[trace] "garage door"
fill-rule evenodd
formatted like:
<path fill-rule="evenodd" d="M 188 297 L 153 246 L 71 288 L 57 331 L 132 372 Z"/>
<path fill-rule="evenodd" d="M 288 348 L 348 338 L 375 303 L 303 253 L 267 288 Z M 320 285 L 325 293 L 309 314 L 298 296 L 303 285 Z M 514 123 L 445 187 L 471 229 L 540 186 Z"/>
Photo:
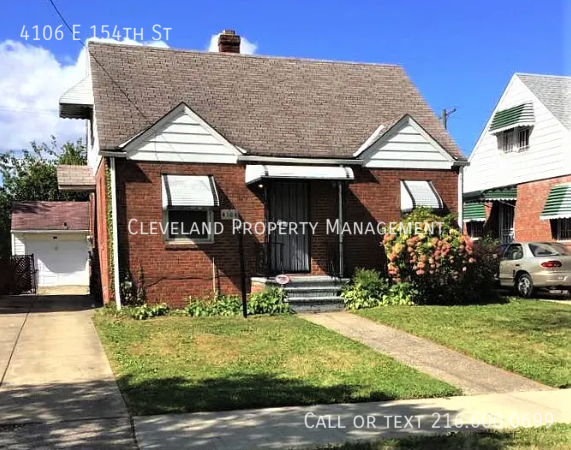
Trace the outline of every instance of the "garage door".
<path fill-rule="evenodd" d="M 48 236 L 27 236 L 25 245 L 27 254 L 34 253 L 37 272 L 38 287 L 64 286 L 89 286 L 89 278 L 88 247 L 86 235 L 58 235 L 56 240 L 52 234 Z"/>

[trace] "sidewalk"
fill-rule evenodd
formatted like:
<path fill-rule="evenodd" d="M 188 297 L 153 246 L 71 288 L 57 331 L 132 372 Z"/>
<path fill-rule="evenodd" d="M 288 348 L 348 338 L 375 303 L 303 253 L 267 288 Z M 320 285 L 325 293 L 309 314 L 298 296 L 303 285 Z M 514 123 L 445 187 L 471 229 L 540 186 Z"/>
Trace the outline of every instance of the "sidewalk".
<path fill-rule="evenodd" d="M 405 364 L 459 388 L 467 395 L 472 395 L 494 393 L 506 393 L 520 391 L 530 391 L 553 390 L 551 388 L 516 374 L 494 367 L 470 357 L 464 355 L 433 342 L 346 312 L 335 312 L 331 313 L 307 314 L 300 316 L 307 320 L 323 326 L 362 343 L 380 352 L 384 353 Z"/>
<path fill-rule="evenodd" d="M 137 441 L 141 449 L 172 449 L 233 450 L 311 448 L 323 444 L 336 444 L 354 440 L 369 440 L 423 433 L 443 433 L 462 430 L 469 431 L 493 428 L 494 419 L 497 428 L 509 428 L 511 423 L 532 427 L 539 424 L 548 425 L 552 418 L 554 422 L 571 423 L 571 389 L 557 391 L 521 392 L 509 394 L 493 394 L 477 396 L 351 404 L 323 405 L 205 413 L 163 415 L 134 418 Z M 449 417 L 450 427 L 446 424 Z"/>

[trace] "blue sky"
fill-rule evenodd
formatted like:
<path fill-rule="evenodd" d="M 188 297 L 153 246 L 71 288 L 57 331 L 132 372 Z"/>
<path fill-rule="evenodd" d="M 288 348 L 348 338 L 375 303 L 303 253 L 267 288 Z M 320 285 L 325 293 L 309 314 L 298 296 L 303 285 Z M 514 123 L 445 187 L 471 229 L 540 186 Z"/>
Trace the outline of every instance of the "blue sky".
<path fill-rule="evenodd" d="M 55 0 L 69 23 L 80 25 L 80 37 L 90 37 L 92 24 L 97 27 L 100 37 L 102 25 L 143 28 L 145 40 L 151 40 L 153 24 L 171 28 L 167 44 L 171 47 L 203 50 L 207 48 L 212 35 L 226 28 L 232 28 L 257 46 L 256 54 L 402 64 L 434 110 L 456 107 L 458 111 L 450 118 L 449 129 L 464 152 L 469 153 L 513 72 L 571 75 L 569 48 L 563 45 L 571 36 L 564 34 L 564 22 L 571 23 L 570 10 L 564 10 L 564 0 L 547 2 L 526 0 L 434 1 L 291 1 L 188 1 L 98 0 L 94 2 L 80 2 L 76 0 Z M 47 0 L 4 2 L 0 8 L 0 92 L 19 90 L 20 70 L 30 70 L 26 64 L 36 64 L 34 79 L 47 78 L 52 80 L 52 85 L 62 78 L 57 71 L 76 62 L 81 48 L 65 30 L 64 39 L 32 41 L 33 25 L 57 27 L 61 23 Z M 34 87 L 29 80 L 22 91 L 27 100 L 18 106 L 18 97 L 0 104 L 0 149 L 7 148 L 2 136 L 24 133 L 27 140 L 30 135 L 22 124 L 41 119 L 46 121 L 58 104 L 50 95 L 41 103 L 29 103 L 34 89 L 45 90 L 49 87 Z M 30 62 L 19 66 L 17 51 L 30 52 L 30 47 L 15 48 L 1 45 L 7 40 L 19 41 L 47 50 Z M 64 124 L 37 126 L 44 134 L 51 128 L 68 137 L 82 130 L 77 122 L 71 132 L 67 120 Z M 27 43 L 20 37 L 24 24 L 31 35 Z M 11 128 L 1 129 L 2 121 L 12 122 Z M 51 67 L 44 75 L 42 63 Z M 11 147 L 21 141 L 11 139 Z"/>

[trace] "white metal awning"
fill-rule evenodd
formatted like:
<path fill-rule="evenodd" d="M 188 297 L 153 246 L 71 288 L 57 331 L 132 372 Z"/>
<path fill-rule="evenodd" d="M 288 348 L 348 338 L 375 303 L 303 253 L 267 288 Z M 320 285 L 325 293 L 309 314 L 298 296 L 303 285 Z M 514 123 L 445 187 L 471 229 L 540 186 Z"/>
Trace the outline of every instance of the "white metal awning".
<path fill-rule="evenodd" d="M 443 206 L 443 202 L 440 196 L 430 181 L 414 181 L 401 181 L 401 210 L 406 212 L 420 206 L 435 209 L 441 209 Z"/>
<path fill-rule="evenodd" d="M 172 207 L 208 207 L 219 206 L 219 199 L 214 179 L 210 176 L 169 175 L 162 175 L 162 202 L 163 208 Z"/>
<path fill-rule="evenodd" d="M 246 184 L 254 183 L 265 178 L 288 179 L 297 179 L 308 180 L 312 179 L 319 180 L 354 180 L 354 175 L 353 171 L 350 167 L 330 166 L 305 166 L 267 165 L 246 165 Z"/>
<path fill-rule="evenodd" d="M 94 101 L 92 89 L 92 81 L 90 76 L 87 76 L 61 96 L 59 103 L 60 107 L 60 117 L 64 118 L 81 119 L 91 119 Z"/>

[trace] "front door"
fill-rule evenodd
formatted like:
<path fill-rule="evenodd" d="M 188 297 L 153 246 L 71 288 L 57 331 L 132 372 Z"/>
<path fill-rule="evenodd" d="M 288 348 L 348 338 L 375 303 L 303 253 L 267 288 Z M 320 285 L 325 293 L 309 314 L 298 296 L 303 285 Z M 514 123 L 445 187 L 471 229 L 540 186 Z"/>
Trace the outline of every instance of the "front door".
<path fill-rule="evenodd" d="M 270 254 L 270 265 L 273 273 L 281 273 L 310 272 L 309 234 L 307 225 L 304 230 L 299 224 L 296 231 L 294 225 L 303 222 L 309 222 L 309 187 L 306 181 L 273 181 L 270 186 L 269 211 L 269 221 L 282 226 L 269 234 Z"/>
<path fill-rule="evenodd" d="M 499 206 L 499 237 L 502 244 L 507 244 L 511 243 L 514 239 L 514 215 L 515 205 L 500 202 L 498 206 Z"/>

